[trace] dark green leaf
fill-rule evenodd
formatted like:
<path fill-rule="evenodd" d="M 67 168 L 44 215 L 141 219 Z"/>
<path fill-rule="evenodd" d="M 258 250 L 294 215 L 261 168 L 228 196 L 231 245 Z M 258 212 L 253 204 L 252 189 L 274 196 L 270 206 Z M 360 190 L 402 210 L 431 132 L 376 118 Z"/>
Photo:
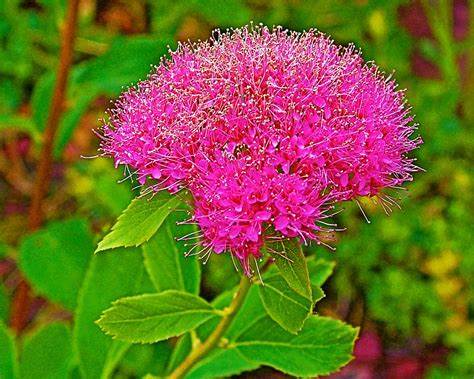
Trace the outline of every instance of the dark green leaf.
<path fill-rule="evenodd" d="M 299 294 L 311 300 L 311 289 L 307 265 L 306 264 L 306 259 L 301 248 L 301 245 L 295 239 L 282 241 L 271 246 L 273 249 L 279 252 L 278 254 L 274 253 L 272 255 L 281 274 L 291 288 Z"/>
<path fill-rule="evenodd" d="M 71 333 L 69 329 L 65 324 L 57 322 L 46 325 L 32 335 L 25 339 L 20 359 L 20 377 L 26 379 L 65 379 L 69 378 L 73 356 Z"/>
<path fill-rule="evenodd" d="M 0 320 L 0 378 L 5 379 L 14 379 L 18 377 L 18 372 L 17 353 L 15 341 L 13 336 L 4 323 Z"/>
<path fill-rule="evenodd" d="M 144 36 L 140 36 L 131 38 L 121 37 L 116 38 L 108 51 L 101 56 L 91 61 L 86 62 L 78 72 L 75 82 L 78 87 L 95 91 L 111 95 L 115 95 L 126 86 L 140 79 L 144 79 L 150 70 L 150 65 L 159 63 L 161 57 L 167 53 L 167 46 L 173 44 L 173 39 L 169 38 L 159 39 L 159 38 Z"/>
<path fill-rule="evenodd" d="M 187 334 L 182 335 L 176 344 L 173 350 L 167 365 L 166 370 L 168 374 L 174 370 L 186 357 L 190 352 L 192 348 L 192 341 L 190 333 L 185 333 Z"/>
<path fill-rule="evenodd" d="M 149 373 L 156 375 L 165 375 L 165 368 L 170 356 L 172 349 L 169 341 L 162 341 L 158 343 L 150 345 L 132 345 L 124 356 L 120 363 L 120 372 L 127 377 L 136 377 L 140 378 Z"/>
<path fill-rule="evenodd" d="M 0 284 L 0 322 L 4 321 L 5 323 L 7 320 L 7 318 L 9 314 L 9 298 L 7 294 L 5 286 L 1 283 Z"/>
<path fill-rule="evenodd" d="M 55 76 L 53 72 L 49 72 L 44 75 L 37 81 L 33 91 L 31 103 L 33 118 L 37 130 L 43 131 L 46 125 L 49 109 L 52 97 L 55 80 Z"/>
<path fill-rule="evenodd" d="M 93 249 L 93 240 L 87 224 L 84 220 L 74 219 L 50 223 L 44 228 L 24 238 L 20 246 L 20 267 L 30 282 L 39 293 L 71 310 L 75 309 L 77 296 L 83 280 Z"/>
<path fill-rule="evenodd" d="M 111 232 L 104 237 L 97 247 L 96 252 L 110 249 L 118 247 L 125 247 L 138 246 L 147 241 L 155 234 L 167 217 L 182 201 L 179 195 L 171 195 L 165 191 L 160 191 L 151 199 L 140 198 L 134 199 L 124 212 L 120 215 L 116 223 L 112 228 Z"/>
<path fill-rule="evenodd" d="M 158 291 L 162 291 L 170 289 L 189 292 L 195 294 L 199 294 L 200 278 L 200 266 L 196 256 L 186 257 L 183 254 L 190 249 L 186 247 L 184 242 L 176 241 L 175 238 L 187 235 L 196 231 L 196 228 L 190 225 L 181 225 L 177 226 L 176 222 L 182 220 L 183 216 L 187 217 L 185 213 L 179 212 L 175 212 L 166 219 L 157 233 L 146 243 L 142 246 L 145 264 L 151 279 Z"/>
<path fill-rule="evenodd" d="M 87 379 L 108 378 L 113 371 L 116 363 L 130 345 L 120 341 L 113 341 L 107 336 L 103 334 L 95 322 L 112 301 L 120 297 L 133 295 L 142 292 L 143 281 L 146 275 L 139 249 L 131 248 L 121 249 L 115 254 L 106 253 L 93 256 L 78 299 L 78 305 L 75 315 L 74 340 L 82 376 Z"/>
<path fill-rule="evenodd" d="M 168 290 L 157 294 L 149 294 L 119 299 L 112 304 L 114 305 L 103 313 L 98 323 L 105 332 L 119 339 L 135 343 L 152 343 L 182 334 L 197 327 L 217 314 L 213 307 L 202 298 L 188 293 L 172 290 Z"/>

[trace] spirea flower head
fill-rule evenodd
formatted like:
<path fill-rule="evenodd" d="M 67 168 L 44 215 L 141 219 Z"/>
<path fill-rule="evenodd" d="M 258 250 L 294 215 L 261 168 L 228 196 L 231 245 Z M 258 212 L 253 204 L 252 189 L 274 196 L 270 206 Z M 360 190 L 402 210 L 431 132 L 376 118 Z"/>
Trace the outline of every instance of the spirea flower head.
<path fill-rule="evenodd" d="M 115 159 L 115 163 L 133 168 L 141 183 L 152 182 L 151 189 L 175 192 L 185 188 L 192 194 L 194 209 L 193 219 L 202 230 L 204 247 L 217 253 L 227 251 L 239 258 L 247 272 L 249 256 L 260 257 L 262 244 L 269 238 L 298 237 L 304 242 L 317 239 L 317 232 L 330 204 L 363 196 L 377 196 L 384 187 L 397 187 L 410 180 L 417 168 L 406 154 L 421 143 L 420 138 L 411 138 L 415 128 L 403 94 L 392 79 L 384 77 L 374 64 L 365 64 L 353 46 L 341 48 L 323 34 L 312 30 L 304 33 L 290 32 L 281 28 L 243 27 L 197 44 L 182 44 L 144 80 L 124 93 L 117 102 L 102 130 L 102 152 Z"/>

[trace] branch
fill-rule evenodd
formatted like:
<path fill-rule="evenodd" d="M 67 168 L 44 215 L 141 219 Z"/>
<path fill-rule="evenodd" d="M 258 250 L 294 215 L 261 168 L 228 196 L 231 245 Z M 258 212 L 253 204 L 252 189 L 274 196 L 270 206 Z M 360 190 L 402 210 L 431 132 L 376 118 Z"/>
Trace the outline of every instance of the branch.
<path fill-rule="evenodd" d="M 205 342 L 194 347 L 190 354 L 189 354 L 186 359 L 167 377 L 171 379 L 178 379 L 183 378 L 190 369 L 201 359 L 209 353 L 212 349 L 216 347 L 227 330 L 238 311 L 241 307 L 251 286 L 251 281 L 247 276 L 243 275 L 240 282 L 239 287 L 229 307 L 223 310 L 224 316 L 210 336 L 207 338 Z"/>
<path fill-rule="evenodd" d="M 73 56 L 73 52 L 78 14 L 79 0 L 69 0 L 66 15 L 64 26 L 64 30 L 61 37 L 61 46 L 55 86 L 43 137 L 43 145 L 40 154 L 37 171 L 32 190 L 31 204 L 28 217 L 28 222 L 29 230 L 33 231 L 39 228 L 43 222 L 44 216 L 42 207 L 44 199 L 48 191 L 51 179 L 51 170 L 53 158 L 52 152 L 57 131 L 63 108 L 66 95 L 67 83 Z M 31 300 L 29 294 L 29 287 L 26 281 L 22 279 L 18 287 L 13 300 L 11 318 L 10 323 L 13 329 L 18 333 L 22 331 L 28 322 L 28 311 Z"/>

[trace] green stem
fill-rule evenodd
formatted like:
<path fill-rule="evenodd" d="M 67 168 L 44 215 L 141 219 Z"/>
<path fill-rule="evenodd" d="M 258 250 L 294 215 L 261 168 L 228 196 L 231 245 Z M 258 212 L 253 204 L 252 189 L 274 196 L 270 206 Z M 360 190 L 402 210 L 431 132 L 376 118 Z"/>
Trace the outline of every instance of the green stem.
<path fill-rule="evenodd" d="M 190 369 L 201 359 L 217 346 L 233 320 L 238 311 L 241 307 L 251 286 L 251 281 L 247 276 L 243 275 L 238 288 L 230 305 L 223 310 L 223 316 L 221 320 L 209 337 L 202 343 L 197 344 L 186 358 L 167 378 L 176 379 L 183 378 Z"/>

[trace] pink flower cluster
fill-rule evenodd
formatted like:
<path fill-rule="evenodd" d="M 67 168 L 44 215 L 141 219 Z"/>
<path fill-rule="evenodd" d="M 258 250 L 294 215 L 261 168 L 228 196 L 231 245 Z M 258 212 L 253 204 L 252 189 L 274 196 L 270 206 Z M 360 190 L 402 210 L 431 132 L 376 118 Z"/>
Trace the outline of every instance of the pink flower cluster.
<path fill-rule="evenodd" d="M 180 45 L 168 60 L 162 62 L 147 79 L 125 92 L 117 102 L 102 130 L 103 138 L 101 148 L 104 154 L 113 157 L 117 165 L 124 164 L 134 169 L 141 183 L 152 180 L 152 189 L 176 192 L 186 187 L 194 198 L 194 220 L 202 229 L 204 246 L 217 253 L 227 251 L 239 258 L 247 272 L 249 256 L 259 257 L 262 245 L 267 238 L 298 237 L 304 241 L 317 239 L 318 224 L 331 202 L 349 200 L 361 196 L 377 196 L 384 187 L 396 187 L 412 179 L 411 173 L 418 169 L 406 154 L 421 143 L 420 138 L 411 138 L 414 127 L 403 93 L 397 90 L 395 82 L 383 76 L 374 65 L 364 64 L 360 54 L 352 47 L 344 48 L 334 44 L 328 37 L 315 31 L 300 33 L 280 29 L 243 27 L 202 43 Z"/>

